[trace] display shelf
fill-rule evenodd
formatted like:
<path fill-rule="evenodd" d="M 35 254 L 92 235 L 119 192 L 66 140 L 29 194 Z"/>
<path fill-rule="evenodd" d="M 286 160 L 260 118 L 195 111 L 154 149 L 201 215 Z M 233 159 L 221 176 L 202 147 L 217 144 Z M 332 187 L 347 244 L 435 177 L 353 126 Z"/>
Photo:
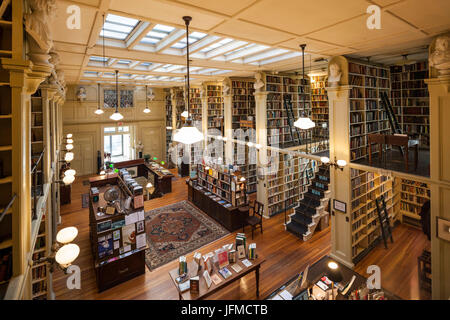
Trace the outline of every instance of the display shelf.
<path fill-rule="evenodd" d="M 416 63 L 407 65 L 390 67 L 391 79 L 391 102 L 395 113 L 404 132 L 415 137 L 420 136 L 420 148 L 429 149 L 430 142 L 429 105 L 429 98 L 428 87 L 424 80 L 428 78 L 428 61 L 422 61 Z"/>
<path fill-rule="evenodd" d="M 389 92 L 389 70 L 383 67 L 351 61 L 349 64 L 349 85 L 352 86 L 350 93 L 350 138 L 351 160 L 357 160 L 368 156 L 367 135 L 371 133 L 388 134 L 390 131 L 386 113 L 381 106 L 380 99 L 382 92 Z M 372 153 L 379 153 L 378 145 L 372 147 Z"/>
<path fill-rule="evenodd" d="M 394 180 L 392 178 L 375 173 L 355 169 L 351 169 L 351 197 L 352 201 L 350 206 L 351 218 L 352 260 L 357 261 L 358 257 L 368 250 L 370 250 L 381 235 L 377 210 L 375 200 L 384 194 L 387 209 L 390 220 L 392 226 L 398 218 L 397 213 L 394 209 L 396 203 L 396 199 L 394 193 Z"/>

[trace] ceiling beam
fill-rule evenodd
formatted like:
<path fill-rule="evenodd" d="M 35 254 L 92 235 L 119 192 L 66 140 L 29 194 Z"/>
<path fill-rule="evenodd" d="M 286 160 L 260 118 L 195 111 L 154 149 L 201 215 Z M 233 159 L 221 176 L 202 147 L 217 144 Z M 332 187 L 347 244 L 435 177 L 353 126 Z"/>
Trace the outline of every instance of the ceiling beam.
<path fill-rule="evenodd" d="M 158 43 L 156 45 L 155 52 L 158 52 L 163 50 L 171 46 L 175 43 L 181 40 L 185 35 L 185 31 L 183 30 L 178 30 L 176 29 Z"/>
<path fill-rule="evenodd" d="M 250 55 L 268 49 L 267 46 L 264 46 L 258 45 L 240 51 L 233 54 L 229 55 L 226 57 L 226 61 L 230 61 Z"/>
<path fill-rule="evenodd" d="M 131 34 L 128 38 L 125 42 L 126 42 L 126 47 L 131 50 L 132 49 L 142 40 L 153 27 L 153 26 L 150 22 L 142 21 L 141 21 L 135 29 L 135 33 L 134 31 L 132 35 Z"/>
<path fill-rule="evenodd" d="M 248 44 L 247 42 L 243 41 L 235 40 L 225 45 L 215 49 L 205 54 L 205 59 L 210 59 L 215 57 L 237 49 L 242 47 Z"/>
<path fill-rule="evenodd" d="M 132 61 L 129 65 L 129 69 L 133 69 L 142 62 L 140 61 Z"/>
<path fill-rule="evenodd" d="M 3 16 L 3 15 L 5 12 L 8 6 L 11 1 L 12 0 L 3 0 L 3 1 L 0 7 L 0 20 Z"/>
<path fill-rule="evenodd" d="M 266 59 L 275 57 L 289 53 L 285 50 L 287 49 L 274 48 L 270 48 L 260 52 L 258 52 L 252 55 L 240 58 L 242 64 L 243 63 L 248 63 L 260 61 Z"/>
<path fill-rule="evenodd" d="M 215 43 L 219 42 L 222 38 L 217 36 L 206 36 L 205 38 L 198 41 L 191 45 L 190 46 L 190 54 L 192 54 L 206 47 Z M 187 52 L 186 48 L 184 49 L 183 50 L 183 54 L 184 56 Z"/>

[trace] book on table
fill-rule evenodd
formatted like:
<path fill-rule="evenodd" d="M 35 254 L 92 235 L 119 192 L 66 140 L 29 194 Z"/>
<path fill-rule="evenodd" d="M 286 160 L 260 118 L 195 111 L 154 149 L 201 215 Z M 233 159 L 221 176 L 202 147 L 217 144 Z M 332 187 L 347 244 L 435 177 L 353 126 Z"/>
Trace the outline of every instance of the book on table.
<path fill-rule="evenodd" d="M 208 270 L 205 270 L 203 274 L 203 276 L 205 280 L 207 286 L 209 289 L 212 283 L 212 281 L 209 273 Z"/>
<path fill-rule="evenodd" d="M 228 268 L 224 267 L 224 268 L 219 269 L 219 273 L 225 278 L 223 279 L 226 279 L 233 275 L 232 274 L 230 270 Z"/>
<path fill-rule="evenodd" d="M 189 283 L 190 281 L 190 292 L 193 294 L 199 294 L 199 276 L 194 276 L 196 277 L 191 277 Z"/>
<path fill-rule="evenodd" d="M 242 267 L 237 264 L 234 264 L 230 267 L 237 273 L 239 273 L 242 269 Z"/>
<path fill-rule="evenodd" d="M 218 285 L 221 281 L 222 283 L 222 280 L 215 272 L 212 276 L 211 274 L 211 279 L 215 285 Z"/>

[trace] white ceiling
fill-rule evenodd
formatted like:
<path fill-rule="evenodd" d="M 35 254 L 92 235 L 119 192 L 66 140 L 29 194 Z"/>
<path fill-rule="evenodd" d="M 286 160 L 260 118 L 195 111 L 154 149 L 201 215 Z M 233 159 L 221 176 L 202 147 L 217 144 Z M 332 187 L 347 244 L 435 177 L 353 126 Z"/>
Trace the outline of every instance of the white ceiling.
<path fill-rule="evenodd" d="M 323 0 L 319 1 L 279 0 L 72 0 L 58 0 L 56 17 L 51 25 L 56 50 L 60 53 L 67 83 L 79 83 L 85 81 L 114 81 L 109 73 L 119 69 L 122 76 L 119 81 L 163 86 L 180 85 L 184 80 L 186 58 L 182 43 L 185 39 L 185 27 L 181 16 L 190 15 L 193 19 L 190 26 L 190 33 L 195 41 L 191 47 L 192 83 L 220 79 L 226 76 L 250 76 L 257 70 L 286 71 L 301 68 L 301 52 L 299 45 L 306 42 L 305 68 L 322 68 L 325 62 L 314 63 L 315 59 L 345 54 L 357 58 L 370 57 L 370 61 L 390 64 L 400 60 L 402 54 L 409 53 L 412 59 L 426 59 L 426 47 L 434 36 L 450 29 L 450 0 Z M 138 21 L 124 40 L 105 38 L 105 56 L 109 59 L 105 65 L 100 61 L 92 61 L 92 56 L 101 57 L 103 53 L 103 38 L 100 34 L 103 24 L 103 17 L 109 14 L 134 19 Z M 382 7 L 381 30 L 370 30 L 366 28 L 367 8 L 371 3 Z M 73 3 L 81 7 L 81 30 L 70 30 L 66 28 L 67 7 Z M 150 39 L 151 43 L 140 42 L 158 24 L 175 28 L 159 41 Z M 128 64 L 117 62 L 128 59 Z M 209 51 L 204 49 L 211 45 L 213 49 Z"/>

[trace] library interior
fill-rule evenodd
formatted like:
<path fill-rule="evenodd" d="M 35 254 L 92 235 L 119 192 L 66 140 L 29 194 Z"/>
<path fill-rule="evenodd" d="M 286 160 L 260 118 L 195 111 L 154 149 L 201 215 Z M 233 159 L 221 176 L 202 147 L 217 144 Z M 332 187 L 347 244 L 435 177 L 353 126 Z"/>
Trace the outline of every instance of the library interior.
<path fill-rule="evenodd" d="M 290 0 L 145 0 L 0 0 L 0 237 L 0 300 L 450 300 L 450 127 L 450 0 L 324 0 L 319 2 Z"/>

